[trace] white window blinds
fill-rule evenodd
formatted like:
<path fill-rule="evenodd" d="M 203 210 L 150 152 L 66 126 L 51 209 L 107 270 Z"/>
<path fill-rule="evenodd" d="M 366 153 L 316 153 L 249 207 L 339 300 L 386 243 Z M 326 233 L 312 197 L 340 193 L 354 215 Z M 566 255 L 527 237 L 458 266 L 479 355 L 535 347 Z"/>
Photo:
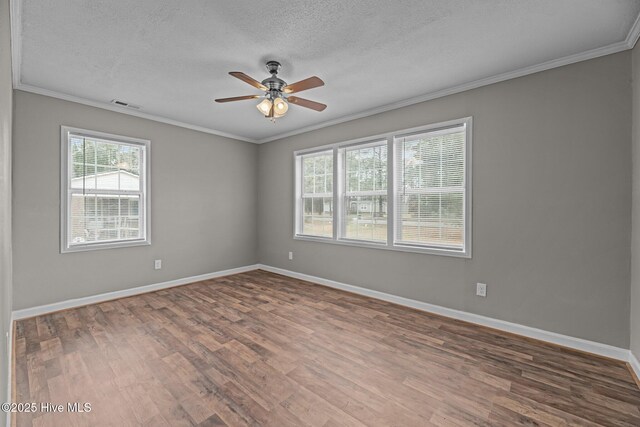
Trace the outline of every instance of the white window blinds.
<path fill-rule="evenodd" d="M 397 179 L 396 186 L 396 224 L 395 236 L 396 244 L 400 244 L 447 248 L 462 250 L 465 244 L 465 166 L 466 123 L 458 126 L 395 138 Z"/>

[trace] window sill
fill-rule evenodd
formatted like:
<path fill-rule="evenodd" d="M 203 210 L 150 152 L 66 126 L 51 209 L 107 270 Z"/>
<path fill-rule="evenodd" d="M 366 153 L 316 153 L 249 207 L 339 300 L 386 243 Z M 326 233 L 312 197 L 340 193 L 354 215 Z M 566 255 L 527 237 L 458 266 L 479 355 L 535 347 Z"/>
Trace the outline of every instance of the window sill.
<path fill-rule="evenodd" d="M 82 245 L 76 245 L 69 247 L 62 247 L 60 252 L 63 253 L 84 252 L 89 251 L 109 249 L 132 247 L 141 246 L 147 246 L 151 245 L 150 240 L 136 240 L 132 241 L 110 242 L 103 243 L 99 243 Z"/>
<path fill-rule="evenodd" d="M 374 249 L 379 249 L 400 252 L 415 253 L 453 257 L 467 259 L 472 259 L 471 251 L 462 251 L 405 245 L 391 245 L 381 242 L 370 242 L 345 239 L 335 239 L 327 237 L 322 237 L 302 235 L 294 235 L 294 240 L 316 242 L 355 247 Z"/>

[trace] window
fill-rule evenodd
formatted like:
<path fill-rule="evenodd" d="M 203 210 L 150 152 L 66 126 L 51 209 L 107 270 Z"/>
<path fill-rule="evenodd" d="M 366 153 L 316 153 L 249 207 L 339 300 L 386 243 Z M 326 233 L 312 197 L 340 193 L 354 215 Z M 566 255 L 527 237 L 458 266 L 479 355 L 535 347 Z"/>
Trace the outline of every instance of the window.
<path fill-rule="evenodd" d="M 342 217 L 341 238 L 377 242 L 387 242 L 387 140 L 383 141 L 347 147 L 340 150 L 343 167 L 342 171 L 345 186 L 342 199 L 343 213 Z"/>
<path fill-rule="evenodd" d="M 62 162 L 61 251 L 65 252 L 150 244 L 148 209 L 148 182 L 149 170 L 148 163 L 149 141 L 112 135 L 67 127 L 62 127 Z"/>
<path fill-rule="evenodd" d="M 465 257 L 471 258 L 471 117 L 359 140 L 335 144 L 295 153 L 296 175 L 296 222 L 294 238 L 316 240 L 332 243 Z"/>
<path fill-rule="evenodd" d="M 465 142 L 466 136 L 465 125 L 445 129 L 431 131 L 395 138 L 397 179 L 396 184 L 396 212 L 397 224 L 395 230 L 395 244 L 448 248 L 454 250 L 464 250 L 465 173 Z"/>
<path fill-rule="evenodd" d="M 333 151 L 324 151 L 300 156 L 300 164 L 302 181 L 301 202 L 300 212 L 302 216 L 300 226 L 300 234 L 309 236 L 326 237 L 333 237 Z"/>

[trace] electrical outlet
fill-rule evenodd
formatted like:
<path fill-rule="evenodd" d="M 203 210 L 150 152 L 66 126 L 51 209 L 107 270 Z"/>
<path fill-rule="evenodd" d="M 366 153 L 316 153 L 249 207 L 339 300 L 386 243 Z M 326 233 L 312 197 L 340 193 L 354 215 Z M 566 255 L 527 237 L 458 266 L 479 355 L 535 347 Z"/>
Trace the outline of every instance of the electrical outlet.
<path fill-rule="evenodd" d="M 487 285 L 483 283 L 477 283 L 476 290 L 476 295 L 482 297 L 486 297 L 487 295 Z"/>
<path fill-rule="evenodd" d="M 154 261 L 154 267 L 157 271 L 158 270 L 162 268 L 162 260 L 160 259 Z"/>
<path fill-rule="evenodd" d="M 288 254 L 288 258 L 289 260 L 293 260 L 293 252 L 289 252 Z"/>

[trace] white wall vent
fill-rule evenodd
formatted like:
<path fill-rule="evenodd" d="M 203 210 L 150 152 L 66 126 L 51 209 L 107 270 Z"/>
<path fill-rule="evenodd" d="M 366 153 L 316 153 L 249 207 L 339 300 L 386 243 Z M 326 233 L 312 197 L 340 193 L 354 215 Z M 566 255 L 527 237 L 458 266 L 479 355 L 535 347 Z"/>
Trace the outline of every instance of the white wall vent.
<path fill-rule="evenodd" d="M 138 110 L 142 109 L 141 108 L 140 106 L 134 105 L 120 100 L 114 99 L 110 101 L 112 104 L 123 107 Z"/>

